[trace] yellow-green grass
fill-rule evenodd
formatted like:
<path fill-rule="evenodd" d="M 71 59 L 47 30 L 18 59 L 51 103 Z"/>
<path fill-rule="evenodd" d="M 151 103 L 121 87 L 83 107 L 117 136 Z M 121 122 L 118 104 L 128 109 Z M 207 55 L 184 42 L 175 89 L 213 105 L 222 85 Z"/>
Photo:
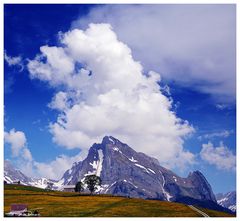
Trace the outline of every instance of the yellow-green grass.
<path fill-rule="evenodd" d="M 47 191 L 39 188 L 16 185 L 4 185 L 4 213 L 10 212 L 10 205 L 15 203 L 28 204 L 29 210 L 33 210 L 37 209 L 43 217 L 200 217 L 201 215 L 191 209 L 186 205 L 177 203 L 154 200 L 133 199 L 106 195 L 96 195 L 92 196 L 86 195 L 80 195 L 76 193 L 71 193 L 56 191 Z M 232 216 L 229 214 L 215 211 L 205 210 L 203 211 L 212 216 L 222 216 L 220 217 Z"/>
<path fill-rule="evenodd" d="M 235 215 L 231 214 L 230 214 L 223 212 L 212 210 L 211 210 L 197 206 L 194 206 L 199 209 L 205 213 L 206 213 L 211 217 L 235 217 Z"/>

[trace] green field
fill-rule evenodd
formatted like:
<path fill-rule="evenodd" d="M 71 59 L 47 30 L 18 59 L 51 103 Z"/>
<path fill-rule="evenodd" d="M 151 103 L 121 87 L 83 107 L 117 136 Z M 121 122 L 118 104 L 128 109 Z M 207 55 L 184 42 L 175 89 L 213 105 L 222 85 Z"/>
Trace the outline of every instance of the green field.
<path fill-rule="evenodd" d="M 96 195 L 92 196 L 86 195 L 80 195 L 76 193 L 70 193 L 55 191 L 48 191 L 38 188 L 19 185 L 4 185 L 4 213 L 10 212 L 10 205 L 16 203 L 27 204 L 30 210 L 33 210 L 37 209 L 40 213 L 42 217 L 201 217 L 201 215 L 191 209 L 186 205 L 178 203 L 167 202 L 155 200 L 132 199 L 107 195 Z M 204 212 L 213 217 L 222 217 L 233 216 L 230 214 L 204 209 Z"/>

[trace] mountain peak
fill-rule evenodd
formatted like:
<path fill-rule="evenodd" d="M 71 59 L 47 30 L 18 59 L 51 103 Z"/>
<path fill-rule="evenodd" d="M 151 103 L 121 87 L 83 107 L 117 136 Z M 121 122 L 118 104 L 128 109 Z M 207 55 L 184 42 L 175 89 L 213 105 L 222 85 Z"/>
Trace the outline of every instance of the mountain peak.
<path fill-rule="evenodd" d="M 104 136 L 102 142 L 102 144 L 110 144 L 108 143 L 115 144 L 117 142 L 121 142 L 112 136 Z"/>
<path fill-rule="evenodd" d="M 88 154 L 87 158 L 91 161 L 91 160 L 95 160 L 99 159 L 99 151 L 102 151 L 105 155 L 109 155 L 112 149 L 114 149 L 114 146 L 119 146 L 120 149 L 122 147 L 120 147 L 122 143 L 118 140 L 115 138 L 111 136 L 104 136 L 101 143 L 94 143 L 90 148 L 88 152 Z"/>
<path fill-rule="evenodd" d="M 207 180 L 202 173 L 198 170 L 192 172 L 190 172 L 187 178 L 189 180 L 190 180 L 193 185 L 201 189 L 209 195 L 212 201 L 216 202 L 216 199 L 214 194 L 213 193 L 211 186 L 208 182 Z"/>
<path fill-rule="evenodd" d="M 189 173 L 188 177 L 203 177 L 203 174 L 198 170 L 194 171 L 193 171 Z"/>
<path fill-rule="evenodd" d="M 112 136 L 104 136 L 101 143 L 95 143 L 89 150 L 88 156 L 74 167 L 67 171 L 62 178 L 63 185 L 74 185 L 77 181 L 82 180 L 89 174 L 95 174 L 101 177 L 102 185 L 98 192 L 124 196 L 159 199 L 170 201 L 180 201 L 182 197 L 186 196 L 194 198 L 197 200 L 210 200 L 214 202 L 215 198 L 213 194 L 210 186 L 200 171 L 195 171 L 189 174 L 188 178 L 182 178 L 178 176 L 171 171 L 160 166 L 158 160 L 140 152 L 137 152 L 129 146 Z"/>
<path fill-rule="evenodd" d="M 210 185 L 202 173 L 198 170 L 195 171 L 191 172 L 190 172 L 187 178 L 193 181 L 194 182 L 201 182 L 202 184 L 202 180 L 205 184 L 206 182 L 206 185 L 210 186 Z"/>

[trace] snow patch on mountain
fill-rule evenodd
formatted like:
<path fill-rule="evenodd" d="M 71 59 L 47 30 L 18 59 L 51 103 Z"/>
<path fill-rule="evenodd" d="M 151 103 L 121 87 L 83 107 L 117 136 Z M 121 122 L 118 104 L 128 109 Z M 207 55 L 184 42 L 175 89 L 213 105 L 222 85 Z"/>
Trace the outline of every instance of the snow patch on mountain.
<path fill-rule="evenodd" d="M 118 152 L 122 154 L 122 151 L 119 150 L 119 148 L 115 147 L 114 146 L 113 150 Z"/>
<path fill-rule="evenodd" d="M 62 190 L 64 183 L 64 179 L 62 179 L 54 183 L 54 187 L 55 186 L 57 190 Z"/>
<path fill-rule="evenodd" d="M 148 173 L 149 173 L 148 169 L 145 167 L 139 164 L 134 163 L 136 164 L 134 165 L 143 169 Z"/>
<path fill-rule="evenodd" d="M 174 175 L 173 178 L 176 183 L 177 181 L 177 179 Z"/>
<path fill-rule="evenodd" d="M 106 193 L 106 191 L 109 185 L 107 184 L 103 184 L 105 185 L 97 186 L 95 192 L 98 193 Z"/>
<path fill-rule="evenodd" d="M 136 163 L 134 162 L 139 162 L 132 157 L 127 159 L 131 160 L 129 161 Z"/>
<path fill-rule="evenodd" d="M 33 186 L 44 189 L 48 186 L 49 180 L 46 178 L 41 178 L 39 179 L 35 179 L 31 182 L 27 183 L 30 184 L 32 186 Z"/>
<path fill-rule="evenodd" d="M 4 181 L 6 181 L 8 183 L 13 183 L 14 182 L 11 178 L 6 175 L 4 175 Z"/>
<path fill-rule="evenodd" d="M 89 171 L 85 174 L 84 175 L 84 179 L 83 177 L 81 181 L 84 181 L 85 177 L 89 175 L 95 175 L 96 173 L 95 169 L 94 171 Z M 68 180 L 68 179 L 67 178 L 67 180 Z"/>
<path fill-rule="evenodd" d="M 99 176 L 100 177 L 102 169 L 103 157 L 103 152 L 100 148 L 100 150 L 98 150 L 99 159 L 98 164 L 96 171 L 96 176 Z"/>
<path fill-rule="evenodd" d="M 234 212 L 236 211 L 236 205 L 232 205 L 227 208 Z"/>
<path fill-rule="evenodd" d="M 115 141 L 111 136 L 108 138 L 110 142 L 111 141 L 114 145 L 115 143 Z"/>
<path fill-rule="evenodd" d="M 230 192 L 229 192 L 225 194 L 216 194 L 217 202 L 220 205 L 224 207 L 229 209 L 234 212 L 236 211 L 236 191 L 232 191 Z"/>
<path fill-rule="evenodd" d="M 89 164 L 94 168 L 92 169 L 97 169 L 98 165 L 98 161 L 94 161 L 91 163 Z"/>
<path fill-rule="evenodd" d="M 165 178 L 161 170 L 160 173 L 162 177 L 163 182 L 162 187 L 162 191 L 164 195 L 165 196 L 167 201 L 171 201 L 170 200 L 172 197 L 169 192 L 165 190 L 165 185 L 166 183 Z"/>
<path fill-rule="evenodd" d="M 152 169 L 148 168 L 146 169 L 148 170 L 154 174 L 156 174 Z"/>
<path fill-rule="evenodd" d="M 107 193 L 110 188 L 118 182 L 116 181 L 110 185 L 107 185 L 109 186 L 105 189 L 104 193 Z"/>
<path fill-rule="evenodd" d="M 92 166 L 93 170 L 94 171 L 88 171 L 84 176 L 90 175 L 94 175 L 93 174 L 100 177 L 102 169 L 103 158 L 104 154 L 103 156 L 103 152 L 100 148 L 98 151 L 98 153 L 99 159 L 95 161 L 88 163 Z"/>

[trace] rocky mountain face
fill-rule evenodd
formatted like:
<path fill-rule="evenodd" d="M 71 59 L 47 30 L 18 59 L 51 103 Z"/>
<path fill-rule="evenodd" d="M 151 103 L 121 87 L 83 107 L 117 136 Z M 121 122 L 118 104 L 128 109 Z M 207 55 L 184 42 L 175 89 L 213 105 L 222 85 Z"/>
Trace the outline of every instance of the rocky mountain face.
<path fill-rule="evenodd" d="M 84 180 L 85 175 L 94 174 L 102 178 L 102 184 L 98 191 L 100 193 L 112 194 L 116 195 L 149 199 L 156 199 L 170 201 L 181 201 L 182 197 L 187 197 L 202 201 L 211 201 L 215 203 L 216 200 L 211 187 L 201 172 L 197 171 L 190 173 L 187 178 L 180 177 L 171 171 L 159 165 L 158 160 L 148 156 L 143 153 L 139 153 L 135 151 L 126 144 L 121 142 L 115 138 L 110 136 L 103 137 L 102 143 L 93 145 L 90 149 L 86 159 L 73 165 L 73 167 L 65 172 L 62 178 L 59 182 L 64 185 L 73 185 L 80 180 Z"/>
<path fill-rule="evenodd" d="M 225 194 L 222 193 L 216 194 L 216 197 L 218 204 L 224 207 L 229 209 L 234 212 L 236 212 L 236 191 L 231 191 L 233 192 L 229 192 Z"/>

